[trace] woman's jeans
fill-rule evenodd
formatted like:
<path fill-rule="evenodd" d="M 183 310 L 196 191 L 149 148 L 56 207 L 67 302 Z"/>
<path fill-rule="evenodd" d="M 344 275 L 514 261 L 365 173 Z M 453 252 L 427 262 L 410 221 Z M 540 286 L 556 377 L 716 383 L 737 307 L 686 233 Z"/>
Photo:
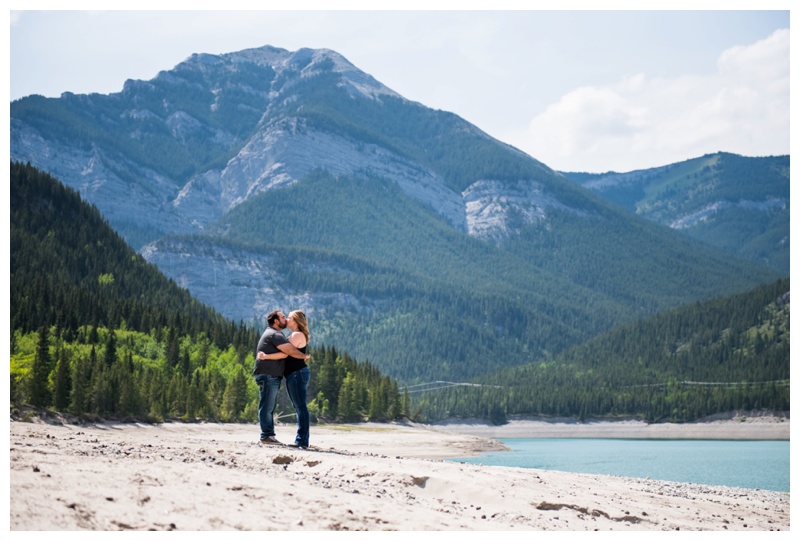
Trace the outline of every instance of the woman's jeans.
<path fill-rule="evenodd" d="M 280 387 L 282 378 L 279 376 L 272 376 L 264 374 L 255 376 L 255 380 L 259 388 L 259 400 L 258 415 L 261 432 L 261 440 L 271 436 L 275 436 L 274 423 L 274 412 L 277 402 L 277 397 Z"/>
<path fill-rule="evenodd" d="M 297 432 L 295 444 L 306 448 L 309 444 L 310 418 L 307 403 L 307 389 L 310 378 L 310 370 L 307 366 L 286 376 L 286 387 L 289 397 L 296 412 L 297 424 Z"/>

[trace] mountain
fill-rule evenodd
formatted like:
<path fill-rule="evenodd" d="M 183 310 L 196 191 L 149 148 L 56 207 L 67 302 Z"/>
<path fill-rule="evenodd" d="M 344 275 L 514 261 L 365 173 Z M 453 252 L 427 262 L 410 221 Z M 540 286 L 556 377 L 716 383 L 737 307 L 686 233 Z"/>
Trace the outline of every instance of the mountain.
<path fill-rule="evenodd" d="M 44 326 L 56 326 L 73 331 L 83 325 L 120 327 L 146 332 L 171 324 L 178 332 L 194 334 L 202 332 L 217 338 L 227 346 L 237 328 L 211 308 L 204 306 L 129 247 L 103 218 L 97 208 L 86 204 L 75 191 L 50 176 L 28 165 L 12 163 L 10 173 L 10 226 L 11 329 L 26 333 Z"/>
<path fill-rule="evenodd" d="M 785 275 L 789 273 L 789 231 L 790 217 L 789 188 L 790 156 L 760 157 L 747 157 L 721 152 L 661 167 L 624 173 L 611 172 L 602 174 L 568 173 L 564 175 L 610 201 L 649 219 L 746 259 L 767 265 Z"/>
<path fill-rule="evenodd" d="M 10 400 L 13 408 L 26 405 L 82 416 L 154 422 L 166 419 L 257 423 L 258 389 L 252 377 L 253 351 L 261 331 L 230 322 L 196 300 L 132 250 L 107 224 L 96 208 L 85 203 L 75 191 L 29 165 L 10 164 L 11 226 L 11 319 Z M 308 388 L 313 419 L 326 421 L 393 420 L 406 415 L 405 402 L 401 400 L 397 382 L 386 377 L 368 363 L 361 363 L 332 347 L 311 349 L 316 373 Z M 283 411 L 291 406 L 287 394 L 281 393 L 277 406 Z"/>
<path fill-rule="evenodd" d="M 774 270 L 734 257 L 613 205 L 533 158 L 493 138 L 452 113 L 433 110 L 400 97 L 333 51 L 304 49 L 294 52 L 267 47 L 222 55 L 196 55 L 149 81 L 127 81 L 119 94 L 63 95 L 53 100 L 34 95 L 11 103 L 11 157 L 50 172 L 98 207 L 115 230 L 166 275 L 227 317 L 261 325 L 268 310 L 302 308 L 311 316 L 314 343 L 332 343 L 406 381 L 475 377 L 555 353 L 619 324 L 700 299 L 743 291 L 779 277 Z"/>

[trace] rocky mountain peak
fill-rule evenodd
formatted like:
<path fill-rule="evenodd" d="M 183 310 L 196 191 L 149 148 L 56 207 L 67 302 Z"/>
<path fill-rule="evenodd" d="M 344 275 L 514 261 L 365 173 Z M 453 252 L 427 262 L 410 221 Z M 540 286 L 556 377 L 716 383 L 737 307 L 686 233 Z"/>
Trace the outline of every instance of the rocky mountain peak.
<path fill-rule="evenodd" d="M 761 269 L 700 250 L 667 228 L 650 227 L 527 155 L 496 140 L 451 112 L 436 111 L 402 98 L 331 50 L 259 48 L 222 55 L 198 54 L 149 81 L 129 81 L 121 94 L 24 98 L 11 103 L 11 158 L 50 173 L 98 208 L 118 234 L 191 294 L 229 317 L 249 321 L 263 317 L 271 307 L 314 309 L 319 329 L 327 328 L 328 336 L 361 339 L 343 328 L 366 323 L 400 341 L 402 333 L 441 326 L 430 318 L 419 324 L 421 313 L 449 317 L 457 310 L 461 350 L 450 350 L 446 361 L 454 371 L 465 358 L 498 359 L 507 355 L 495 346 L 505 340 L 514 351 L 554 351 L 607 326 L 649 311 L 750 286 L 767 275 Z M 368 358 L 387 355 L 370 341 L 341 343 Z M 397 354 L 397 363 L 408 357 L 407 345 Z M 430 340 L 416 334 L 415 344 Z"/>

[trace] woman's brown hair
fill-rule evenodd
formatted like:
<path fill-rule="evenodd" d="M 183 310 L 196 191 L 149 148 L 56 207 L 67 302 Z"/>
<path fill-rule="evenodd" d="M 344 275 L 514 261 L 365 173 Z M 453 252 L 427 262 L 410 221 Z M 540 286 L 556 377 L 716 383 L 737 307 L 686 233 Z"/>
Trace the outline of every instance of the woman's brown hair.
<path fill-rule="evenodd" d="M 298 324 L 298 329 L 305 337 L 307 343 L 309 340 L 309 335 L 308 324 L 306 316 L 302 310 L 294 310 L 288 315 Z"/>

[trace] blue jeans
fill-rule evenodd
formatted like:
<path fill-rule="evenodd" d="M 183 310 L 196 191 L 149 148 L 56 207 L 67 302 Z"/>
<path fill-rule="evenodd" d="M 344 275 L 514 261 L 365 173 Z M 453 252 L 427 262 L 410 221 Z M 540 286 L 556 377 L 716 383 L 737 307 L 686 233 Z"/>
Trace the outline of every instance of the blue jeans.
<path fill-rule="evenodd" d="M 275 436 L 274 423 L 273 415 L 276 408 L 278 391 L 279 391 L 282 377 L 260 374 L 255 376 L 255 380 L 259 388 L 259 402 L 258 415 L 261 432 L 261 440 L 271 436 Z"/>
<path fill-rule="evenodd" d="M 305 447 L 309 446 L 310 428 L 310 417 L 307 405 L 307 389 L 310 378 L 310 370 L 307 366 L 286 376 L 286 387 L 289 397 L 296 412 L 297 426 L 297 434 L 295 440 L 295 444 Z"/>

